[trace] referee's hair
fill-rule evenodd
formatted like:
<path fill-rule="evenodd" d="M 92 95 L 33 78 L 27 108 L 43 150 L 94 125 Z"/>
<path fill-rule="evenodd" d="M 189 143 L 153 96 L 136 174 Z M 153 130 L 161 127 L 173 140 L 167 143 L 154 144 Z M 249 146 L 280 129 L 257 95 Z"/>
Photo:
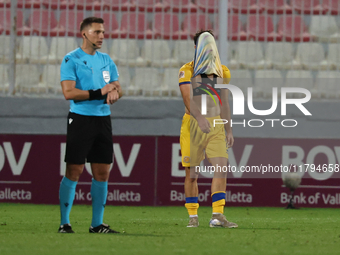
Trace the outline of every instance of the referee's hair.
<path fill-rule="evenodd" d="M 194 44 L 197 45 L 197 42 L 199 37 L 202 33 L 207 32 L 211 34 L 213 37 L 214 35 L 212 30 L 204 30 L 202 29 L 197 32 L 196 33 L 194 36 L 193 41 L 194 39 Z"/>
<path fill-rule="evenodd" d="M 105 21 L 101 18 L 95 17 L 89 17 L 87 18 L 86 18 L 81 22 L 80 27 L 80 31 L 82 31 L 88 26 L 92 25 L 92 23 L 98 23 L 103 24 L 104 22 Z"/>

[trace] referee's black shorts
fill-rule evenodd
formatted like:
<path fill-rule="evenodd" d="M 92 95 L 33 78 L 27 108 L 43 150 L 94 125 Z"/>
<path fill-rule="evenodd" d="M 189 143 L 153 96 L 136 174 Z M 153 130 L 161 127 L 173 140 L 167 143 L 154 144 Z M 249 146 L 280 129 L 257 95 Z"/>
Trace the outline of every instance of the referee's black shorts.
<path fill-rule="evenodd" d="M 113 150 L 112 129 L 110 116 L 86 116 L 73 113 L 68 114 L 66 151 L 65 158 L 65 162 L 72 164 L 84 164 L 85 162 L 112 164 Z"/>

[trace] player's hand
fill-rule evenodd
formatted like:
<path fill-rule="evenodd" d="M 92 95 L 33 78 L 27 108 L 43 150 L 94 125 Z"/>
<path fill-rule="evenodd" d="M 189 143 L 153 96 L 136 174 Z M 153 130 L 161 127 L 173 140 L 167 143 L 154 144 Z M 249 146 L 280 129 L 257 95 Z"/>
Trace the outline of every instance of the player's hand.
<path fill-rule="evenodd" d="M 107 96 L 106 102 L 108 103 L 106 104 L 112 104 L 116 102 L 119 98 L 119 94 L 117 90 L 113 90 L 109 92 Z"/>
<path fill-rule="evenodd" d="M 106 84 L 101 90 L 102 95 L 106 95 L 107 94 L 111 91 L 115 89 L 117 87 L 113 84 Z"/>
<path fill-rule="evenodd" d="M 205 133 L 209 133 L 210 131 L 210 127 L 211 127 L 209 122 L 206 118 L 202 117 L 200 117 L 197 119 L 198 125 L 204 134 Z"/>
<path fill-rule="evenodd" d="M 234 143 L 234 138 L 232 132 L 230 131 L 231 132 L 227 132 L 226 139 L 228 147 L 228 148 L 232 147 Z"/>

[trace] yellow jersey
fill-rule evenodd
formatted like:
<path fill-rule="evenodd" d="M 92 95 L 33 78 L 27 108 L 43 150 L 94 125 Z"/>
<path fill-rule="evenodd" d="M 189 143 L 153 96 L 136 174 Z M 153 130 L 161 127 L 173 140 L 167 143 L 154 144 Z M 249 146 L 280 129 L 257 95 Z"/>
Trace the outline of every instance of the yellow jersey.
<path fill-rule="evenodd" d="M 185 64 L 180 68 L 178 78 L 179 76 L 179 85 L 190 84 L 191 84 L 191 80 L 193 73 L 193 69 L 194 65 L 193 61 L 190 62 Z M 223 82 L 224 84 L 228 84 L 230 80 L 230 72 L 228 68 L 224 65 L 222 65 L 223 73 Z"/>

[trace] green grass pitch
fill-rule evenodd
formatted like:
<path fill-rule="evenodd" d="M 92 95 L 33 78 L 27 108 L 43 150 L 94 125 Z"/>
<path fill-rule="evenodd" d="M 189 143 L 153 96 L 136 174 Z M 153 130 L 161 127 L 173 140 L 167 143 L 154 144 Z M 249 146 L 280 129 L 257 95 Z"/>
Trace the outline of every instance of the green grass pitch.
<path fill-rule="evenodd" d="M 239 229 L 232 229 L 210 228 L 208 224 L 211 214 L 211 207 L 199 207 L 199 213 L 200 226 L 196 228 L 186 228 L 188 217 L 185 207 L 129 207 L 107 206 L 105 211 L 104 222 L 110 224 L 112 228 L 123 233 L 112 235 L 89 234 L 88 230 L 91 219 L 91 206 L 74 205 L 70 217 L 75 234 L 58 234 L 57 230 L 59 226 L 59 207 L 54 205 L 39 205 L 5 204 L 1 203 L 0 208 L 0 255 L 60 254 L 64 255 L 81 254 L 149 254 L 210 254 L 214 255 L 223 254 L 340 254 L 340 209 L 315 209 L 285 210 L 281 208 L 256 208 L 234 207 L 226 208 L 225 213 L 228 219 L 239 224 Z"/>

